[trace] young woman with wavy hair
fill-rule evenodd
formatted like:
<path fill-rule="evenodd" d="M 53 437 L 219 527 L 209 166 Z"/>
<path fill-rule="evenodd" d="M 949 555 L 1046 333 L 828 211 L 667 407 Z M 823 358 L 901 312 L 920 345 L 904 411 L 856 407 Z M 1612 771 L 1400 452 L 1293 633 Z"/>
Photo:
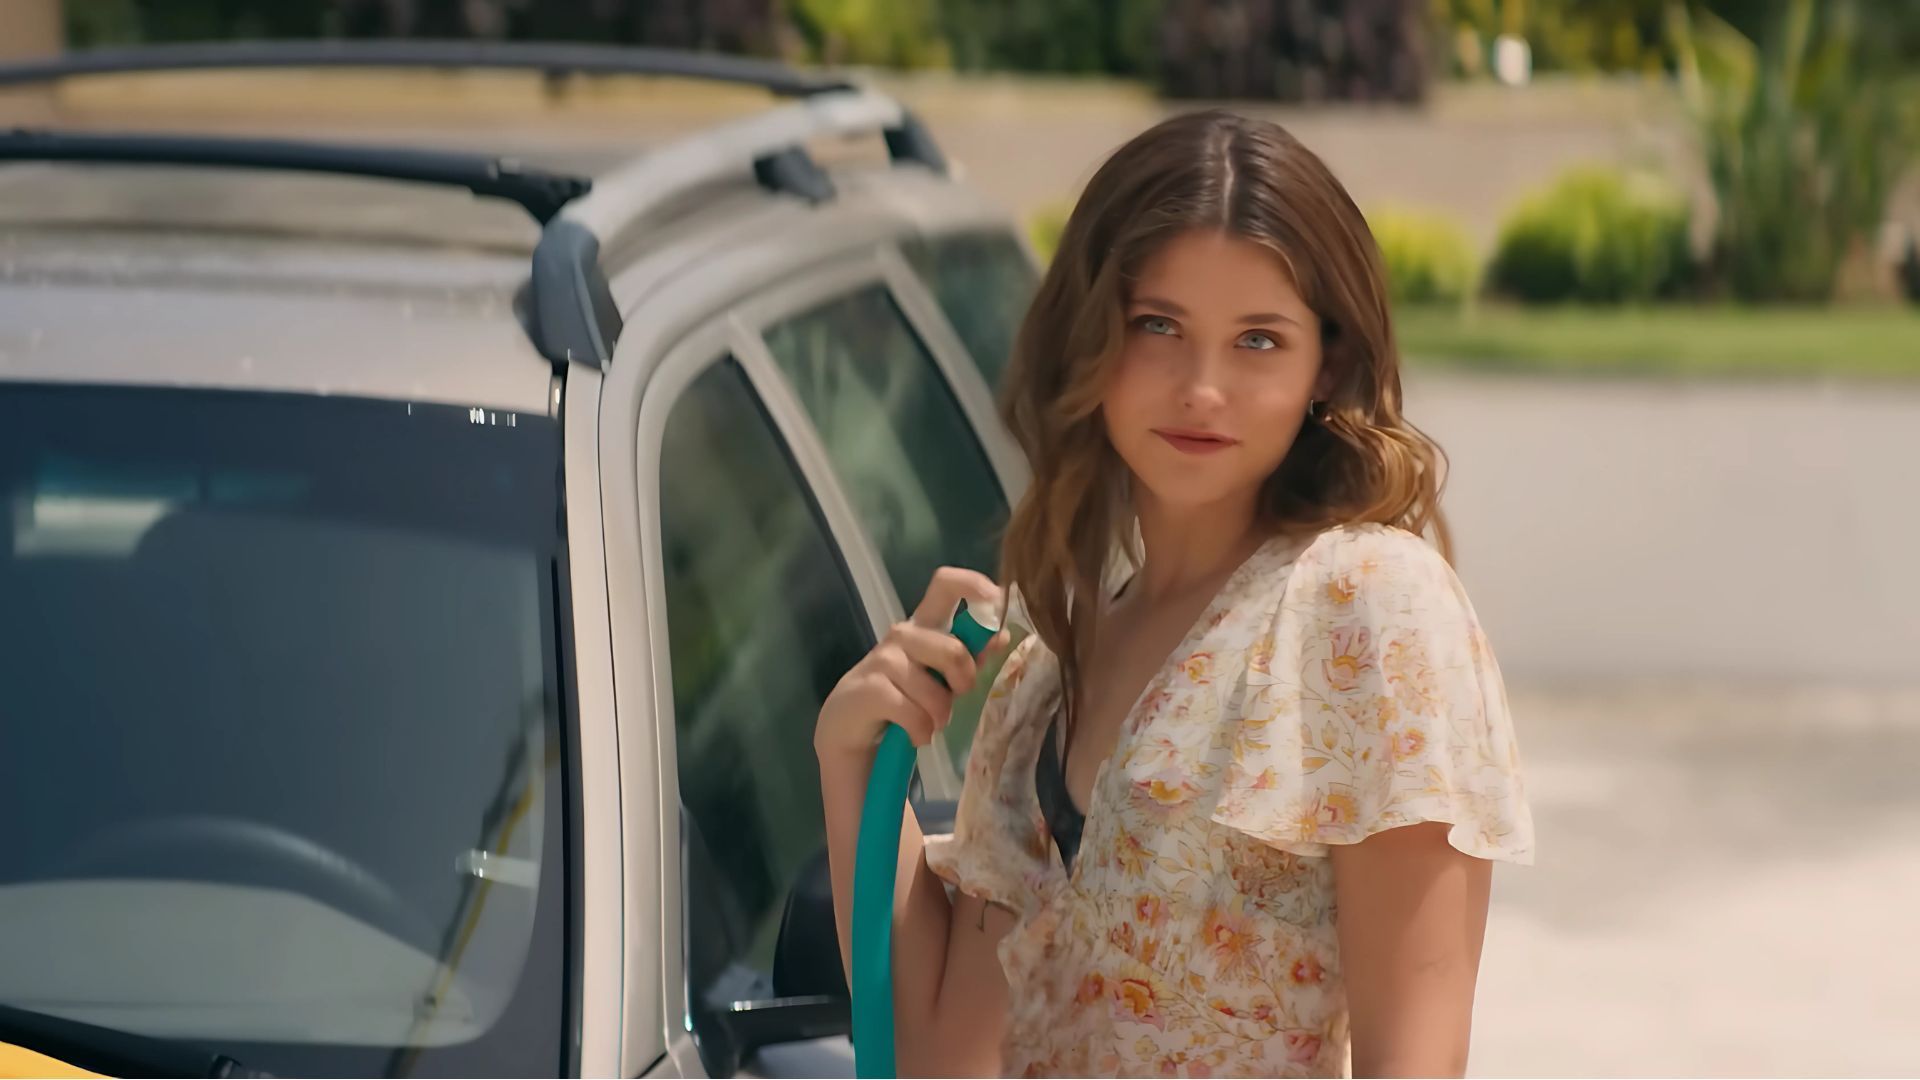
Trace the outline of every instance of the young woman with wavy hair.
<path fill-rule="evenodd" d="M 1449 565 L 1438 448 L 1407 421 L 1381 260 L 1364 218 L 1324 164 L 1281 127 L 1216 110 L 1171 119 L 1135 138 L 1104 163 L 1081 197 L 1018 338 L 1001 408 L 1033 471 L 1004 539 L 1002 578 L 1028 634 L 992 686 L 971 753 L 954 836 L 927 841 L 910 818 L 904 827 L 894 934 L 899 1063 L 910 1074 L 1282 1076 L 1463 1074 L 1494 859 L 1530 861 L 1532 829 L 1501 678 L 1471 605 Z M 945 629 L 959 601 L 998 606 L 1003 590 L 981 574 L 942 569 L 914 613 L 843 679 L 822 709 L 816 733 L 843 944 L 861 795 L 882 726 L 898 722 L 922 744 L 936 735 L 979 669 Z"/>

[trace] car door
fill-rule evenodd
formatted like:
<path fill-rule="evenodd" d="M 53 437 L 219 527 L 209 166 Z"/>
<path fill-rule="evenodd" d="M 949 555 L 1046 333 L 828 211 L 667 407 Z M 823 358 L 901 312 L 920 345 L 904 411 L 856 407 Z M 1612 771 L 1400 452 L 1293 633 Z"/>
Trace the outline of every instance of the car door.
<path fill-rule="evenodd" d="M 732 1009 L 793 988 L 836 990 L 793 974 L 794 969 L 839 970 L 830 929 L 823 958 L 783 955 L 781 928 L 796 897 L 827 902 L 810 731 L 821 699 L 850 664 L 918 597 L 934 564 L 958 561 L 991 571 L 1006 506 L 1024 482 L 1024 462 L 995 421 L 990 388 L 939 302 L 899 249 L 902 238 L 938 228 L 938 221 L 917 210 L 904 222 L 890 199 L 861 197 L 701 257 L 685 274 L 615 277 L 615 295 L 645 308 L 630 314 L 610 371 L 601 455 L 620 730 L 622 848 L 629 909 L 623 954 L 623 1070 L 653 1074 L 837 1072 L 852 1064 L 843 1038 L 826 1059 L 795 1060 L 821 1046 L 790 1045 L 749 1053 L 767 1031 L 740 1031 L 739 1022 L 775 1020 L 787 1038 L 824 1023 L 804 1008 Z M 919 796 L 953 799 L 959 778 L 943 745 L 922 751 Z M 662 927 L 666 940 L 650 941 L 646 925 Z M 961 703 L 959 729 L 978 703 Z M 947 206 L 927 191 L 926 207 Z"/>
<path fill-rule="evenodd" d="M 657 442 L 657 515 L 666 656 L 682 849 L 678 898 L 685 938 L 681 986 L 693 1052 L 703 1072 L 833 1073 L 852 1065 L 844 1042 L 806 1046 L 803 1034 L 834 1028 L 845 1007 L 836 951 L 809 946 L 808 938 L 831 938 L 818 781 L 811 755 L 811 721 L 833 684 L 901 613 L 903 589 L 917 597 L 936 566 L 955 561 L 992 573 L 1009 487 L 975 424 L 986 392 L 962 353 L 937 359 L 893 288 L 903 268 L 876 250 L 820 268 L 799 285 L 758 296 L 669 357 L 651 394 L 670 396 Z M 936 747 L 921 760 L 934 795 L 958 794 L 952 767 Z M 757 1030 L 740 1029 L 748 1011 Z"/>
<path fill-rule="evenodd" d="M 653 529 L 643 548 L 659 556 L 654 646 L 662 761 L 674 763 L 660 789 L 675 792 L 662 816 L 671 817 L 680 857 L 660 881 L 672 932 L 661 959 L 669 1015 L 682 1017 L 682 1032 L 668 1032 L 669 1054 L 682 1074 L 730 1075 L 741 1070 L 821 1075 L 851 1070 L 851 1052 L 843 1037 L 815 1047 L 792 1046 L 846 1030 L 845 988 L 834 939 L 819 790 L 811 749 L 813 719 L 832 685 L 878 640 L 894 604 L 884 571 L 811 426 L 758 339 L 724 316 L 671 350 L 651 383 L 640 429 L 640 458 L 653 469 L 648 495 Z"/>

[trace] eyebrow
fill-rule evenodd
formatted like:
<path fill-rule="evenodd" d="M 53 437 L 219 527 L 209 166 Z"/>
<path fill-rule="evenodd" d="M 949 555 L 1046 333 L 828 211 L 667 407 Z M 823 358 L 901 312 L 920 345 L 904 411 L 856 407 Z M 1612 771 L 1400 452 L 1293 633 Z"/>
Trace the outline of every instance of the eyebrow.
<path fill-rule="evenodd" d="M 1160 297 L 1143 296 L 1132 299 L 1132 305 L 1152 308 L 1178 318 L 1188 317 L 1188 311 L 1181 305 Z M 1301 325 L 1298 320 L 1279 312 L 1260 312 L 1243 315 L 1237 320 L 1243 325 L 1257 325 L 1283 322 L 1297 327 Z"/>

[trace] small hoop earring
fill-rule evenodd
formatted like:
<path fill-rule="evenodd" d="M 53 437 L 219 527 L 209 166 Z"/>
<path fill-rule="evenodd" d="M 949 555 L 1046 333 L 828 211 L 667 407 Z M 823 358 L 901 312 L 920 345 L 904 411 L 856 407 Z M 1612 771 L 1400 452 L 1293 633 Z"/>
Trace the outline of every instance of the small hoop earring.
<path fill-rule="evenodd" d="M 1319 420 L 1321 416 L 1319 409 L 1322 403 L 1310 400 L 1307 406 L 1306 415 L 1308 419 Z"/>

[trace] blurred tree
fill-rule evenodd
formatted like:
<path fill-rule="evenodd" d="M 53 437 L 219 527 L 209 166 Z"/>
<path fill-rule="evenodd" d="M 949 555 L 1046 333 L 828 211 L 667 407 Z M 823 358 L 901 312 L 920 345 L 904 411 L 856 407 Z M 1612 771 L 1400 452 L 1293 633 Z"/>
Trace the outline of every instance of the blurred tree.
<path fill-rule="evenodd" d="M 147 41 L 206 40 L 233 37 L 317 37 L 337 29 L 336 0 L 277 0 L 272 4 L 254 0 L 65 0 L 65 21 L 70 44 L 79 48 Z"/>
<path fill-rule="evenodd" d="M 68 37 L 76 48 L 125 43 L 239 38 L 382 37 L 483 38 L 588 41 L 653 45 L 764 55 L 776 53 L 786 21 L 783 0 L 65 0 Z"/>
<path fill-rule="evenodd" d="M 1891 192 L 1920 146 L 1914 99 L 1893 74 L 1892 46 L 1849 0 L 1788 0 L 1759 44 L 1723 19 L 1676 2 L 1670 12 L 1676 54 L 1716 200 L 1715 269 L 1734 294 L 1744 300 L 1826 300 L 1833 294 L 1841 265 L 1867 242 L 1884 217 Z"/>
<path fill-rule="evenodd" d="M 1162 14 L 1163 0 L 1056 0 L 1043 4 L 1025 0 L 940 0 L 940 29 L 950 46 L 956 68 L 1144 77 L 1154 71 L 1156 31 Z"/>
<path fill-rule="evenodd" d="M 1429 77 L 1430 39 L 1427 0 L 1166 0 L 1161 36 L 1161 81 L 1164 91 L 1177 97 L 1274 99 L 1290 101 L 1351 100 L 1417 101 L 1423 97 Z"/>
<path fill-rule="evenodd" d="M 764 54 L 788 51 L 783 44 L 803 37 L 818 56 L 839 55 L 850 62 L 913 65 L 951 60 L 962 68 L 1152 77 L 1166 61 L 1168 82 L 1177 93 L 1203 93 L 1204 87 L 1244 85 L 1253 97 L 1406 97 L 1427 78 L 1430 55 L 1439 54 L 1442 69 L 1479 75 L 1494 36 L 1512 32 L 1530 40 L 1538 70 L 1661 71 L 1670 65 L 1663 24 L 1665 0 L 65 0 L 68 36 L 74 45 L 249 36 L 441 36 L 643 43 Z M 1920 0 L 1861 0 L 1862 19 L 1909 71 L 1920 70 Z M 1701 5 L 1754 40 L 1763 42 L 1787 0 L 1708 0 Z M 2 5 L 53 0 L 0 0 Z"/>
<path fill-rule="evenodd" d="M 321 0 L 342 10 L 342 31 L 350 36 L 468 37 L 640 44 L 763 55 L 775 52 L 782 5 L 779 0 Z"/>

